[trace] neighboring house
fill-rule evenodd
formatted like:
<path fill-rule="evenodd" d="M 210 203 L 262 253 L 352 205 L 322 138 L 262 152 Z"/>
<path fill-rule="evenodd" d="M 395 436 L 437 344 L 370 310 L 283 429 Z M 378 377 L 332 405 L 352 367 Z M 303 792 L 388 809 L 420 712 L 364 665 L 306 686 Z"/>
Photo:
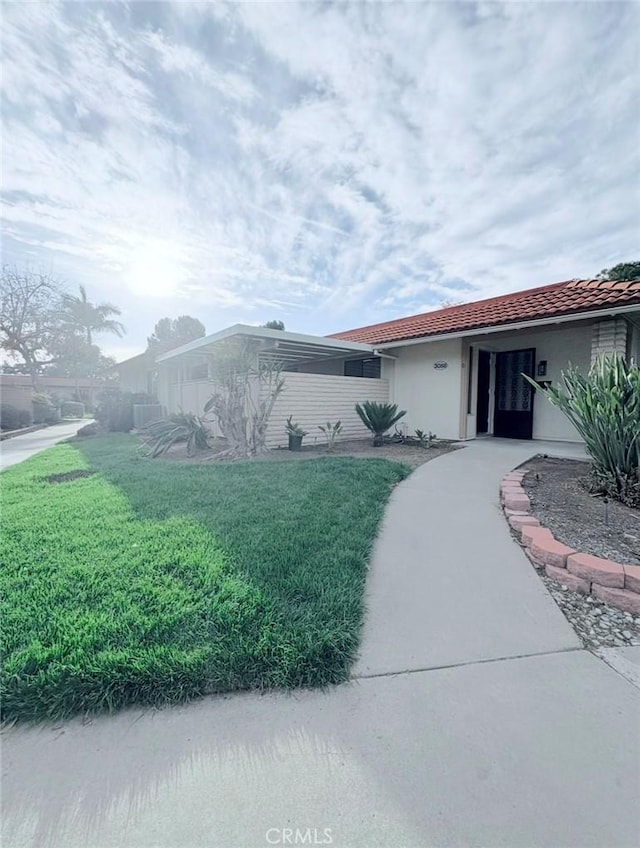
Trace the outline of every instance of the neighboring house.
<path fill-rule="evenodd" d="M 103 385 L 103 381 L 93 379 L 61 377 L 42 375 L 38 377 L 38 391 L 49 394 L 61 400 L 74 400 L 78 394 L 80 400 L 90 409 L 95 405 L 96 396 Z M 11 404 L 19 409 L 31 410 L 34 391 L 30 375 L 0 374 L 0 396 L 3 403 Z"/>
<path fill-rule="evenodd" d="M 116 364 L 112 369 L 118 376 L 119 387 L 124 391 L 135 393 L 143 393 L 155 395 L 157 390 L 156 381 L 157 368 L 154 356 L 147 351 Z"/>
<path fill-rule="evenodd" d="M 578 434 L 560 411 L 535 393 L 521 375 L 524 371 L 540 382 L 556 382 L 571 363 L 585 373 L 598 355 L 612 352 L 636 361 L 640 355 L 640 280 L 629 282 L 572 280 L 321 337 L 240 325 L 236 325 L 156 357 L 158 398 L 168 410 L 200 412 L 212 391 L 208 365 L 222 341 L 235 337 L 250 337 L 259 343 L 260 355 L 286 362 L 285 389 L 275 405 L 266 440 L 270 447 L 285 445 L 284 422 L 290 413 L 309 433 L 307 441 L 319 435 L 317 424 L 342 419 L 345 437 L 367 435 L 353 408 L 357 400 L 393 401 L 408 412 L 401 424 L 411 432 L 416 428 L 433 431 L 438 437 L 464 440 L 486 435 L 528 439 L 578 440 Z"/>

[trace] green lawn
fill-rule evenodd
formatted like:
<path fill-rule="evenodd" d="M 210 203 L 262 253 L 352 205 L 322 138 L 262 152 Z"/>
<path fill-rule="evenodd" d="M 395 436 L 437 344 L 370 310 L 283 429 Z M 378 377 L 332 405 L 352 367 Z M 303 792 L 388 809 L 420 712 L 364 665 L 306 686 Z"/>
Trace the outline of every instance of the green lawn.
<path fill-rule="evenodd" d="M 0 584 L 2 595 L 2 710 L 4 719 L 60 718 L 84 711 L 112 710 L 130 703 L 161 704 L 213 692 L 247 688 L 316 686 L 345 680 L 357 649 L 362 618 L 366 564 L 376 529 L 391 488 L 409 472 L 404 466 L 379 459 L 329 458 L 297 462 L 239 463 L 189 465 L 140 457 L 134 437 L 111 435 L 57 446 L 0 475 L 3 509 Z M 83 468 L 95 474 L 51 483 L 47 477 Z"/>

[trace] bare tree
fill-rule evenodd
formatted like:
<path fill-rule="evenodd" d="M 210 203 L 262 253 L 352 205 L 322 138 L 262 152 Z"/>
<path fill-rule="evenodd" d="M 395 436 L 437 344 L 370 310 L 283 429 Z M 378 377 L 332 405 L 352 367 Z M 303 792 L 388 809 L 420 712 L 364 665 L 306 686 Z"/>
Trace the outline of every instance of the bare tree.
<path fill-rule="evenodd" d="M 237 458 L 245 458 L 266 452 L 266 432 L 273 407 L 284 386 L 282 374 L 282 363 L 271 359 L 260 360 L 258 344 L 249 340 L 230 340 L 220 345 L 213 361 L 213 370 L 214 393 L 205 406 L 205 413 L 213 412 L 222 432 L 229 442 L 229 448 L 222 453 Z"/>
<path fill-rule="evenodd" d="M 43 363 L 41 357 L 47 350 L 48 345 L 60 322 L 60 305 L 61 291 L 59 283 L 47 274 L 30 271 L 20 271 L 14 267 L 4 266 L 0 281 L 0 346 L 14 358 L 18 356 L 23 360 L 30 375 L 34 389 L 38 388 L 38 378 Z"/>

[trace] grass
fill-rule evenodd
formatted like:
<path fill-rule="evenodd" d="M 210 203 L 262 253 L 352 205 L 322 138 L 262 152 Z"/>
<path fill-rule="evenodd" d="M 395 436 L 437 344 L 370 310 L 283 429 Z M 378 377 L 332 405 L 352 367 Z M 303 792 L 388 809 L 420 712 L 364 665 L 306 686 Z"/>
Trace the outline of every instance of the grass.
<path fill-rule="evenodd" d="M 57 446 L 2 473 L 3 509 L 0 584 L 3 608 L 1 693 L 3 718 L 36 720 L 118 708 L 132 703 L 157 705 L 186 700 L 208 693 L 249 688 L 319 686 L 346 680 L 357 649 L 362 619 L 366 564 L 376 529 L 391 488 L 409 472 L 404 466 L 379 459 L 328 458 L 296 463 L 242 463 L 183 465 L 138 456 L 134 437 L 111 435 Z"/>

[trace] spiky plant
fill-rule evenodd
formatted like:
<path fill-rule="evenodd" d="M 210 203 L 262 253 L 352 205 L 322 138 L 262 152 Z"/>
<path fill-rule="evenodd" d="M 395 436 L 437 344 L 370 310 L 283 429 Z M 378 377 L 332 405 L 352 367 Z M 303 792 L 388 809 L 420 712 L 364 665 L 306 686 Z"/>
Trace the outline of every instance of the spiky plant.
<path fill-rule="evenodd" d="M 318 427 L 324 434 L 327 440 L 327 450 L 331 451 L 335 448 L 335 444 L 338 436 L 342 430 L 342 425 L 340 420 L 339 420 L 333 424 L 327 420 L 326 425 L 318 425 Z"/>
<path fill-rule="evenodd" d="M 550 402 L 561 410 L 573 424 L 584 440 L 587 451 L 592 460 L 593 479 L 599 490 L 631 506 L 640 506 L 640 368 L 636 365 L 628 365 L 621 356 L 602 357 L 597 360 L 586 378 L 573 367 L 562 373 L 560 385 L 543 388 L 529 378 L 529 382 L 538 389 L 545 392 Z"/>
<path fill-rule="evenodd" d="M 151 423 L 140 431 L 149 444 L 149 455 L 154 458 L 165 455 L 173 445 L 182 442 L 186 442 L 188 456 L 193 456 L 197 451 L 205 450 L 209 447 L 208 440 L 208 431 L 202 420 L 198 416 L 188 413 L 178 413 Z"/>
<path fill-rule="evenodd" d="M 398 421 L 407 413 L 404 409 L 399 411 L 396 404 L 366 401 L 361 404 L 356 402 L 355 408 L 357 413 L 365 426 L 373 433 L 374 437 L 373 443 L 374 447 L 383 445 L 384 441 L 384 434 Z"/>

